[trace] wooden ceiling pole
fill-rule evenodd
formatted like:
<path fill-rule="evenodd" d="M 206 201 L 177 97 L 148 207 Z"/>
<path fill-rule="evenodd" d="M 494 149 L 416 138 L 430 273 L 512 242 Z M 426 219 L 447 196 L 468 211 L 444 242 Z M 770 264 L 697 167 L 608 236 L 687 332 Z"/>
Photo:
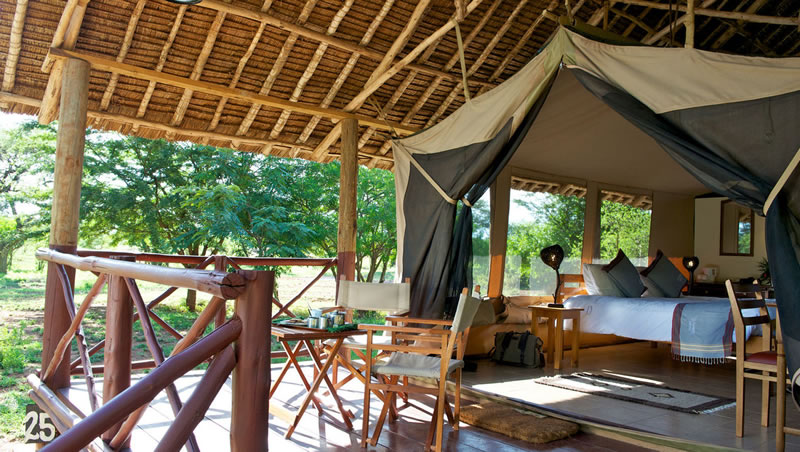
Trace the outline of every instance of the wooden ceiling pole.
<path fill-rule="evenodd" d="M 235 72 L 228 86 L 230 88 L 235 88 L 247 64 L 260 40 L 267 25 L 265 22 L 261 22 L 257 31 L 252 39 L 248 49 L 240 59 Z M 209 126 L 209 130 L 215 130 L 219 123 L 222 112 L 227 104 L 228 98 L 224 97 L 219 101 L 211 122 Z M 264 12 L 268 11 L 272 3 L 272 0 L 265 0 L 260 11 Z"/>
<path fill-rule="evenodd" d="M 651 45 L 660 40 L 669 34 L 671 30 L 673 30 L 684 24 L 688 18 L 685 15 L 678 18 L 673 22 L 667 25 L 656 33 L 645 37 L 641 42 L 647 45 Z M 698 9 L 704 9 L 713 4 L 717 0 L 706 0 L 700 4 L 700 8 L 696 8 L 695 13 L 698 14 Z"/>
<path fill-rule="evenodd" d="M 297 31 L 292 31 L 287 38 L 276 60 L 266 78 L 259 92 L 260 95 L 267 95 L 278 77 L 290 55 L 294 45 L 300 35 Z M 253 104 L 240 124 L 237 135 L 245 135 L 260 111 L 261 105 L 257 104 Z M 308 18 L 316 4 L 318 0 L 307 0 L 304 7 L 297 20 L 298 25 L 304 24 Z"/>
<path fill-rule="evenodd" d="M 685 48 L 694 48 L 695 34 L 695 0 L 687 0 L 687 20 L 686 25 L 685 44 Z"/>
<path fill-rule="evenodd" d="M 289 100 L 296 103 L 300 98 L 306 85 L 313 75 L 318 65 L 328 48 L 328 44 L 320 42 L 303 74 L 298 81 Z M 334 16 L 325 34 L 331 35 L 335 33 L 344 18 L 352 6 L 354 0 L 346 0 Z M 269 134 L 270 138 L 277 138 L 283 129 L 287 122 L 291 112 L 284 109 Z"/>
<path fill-rule="evenodd" d="M 361 54 L 356 52 L 351 55 L 348 61 L 340 72 L 320 106 L 326 109 L 334 99 L 339 90 L 355 66 Z M 385 18 L 395 0 L 385 0 L 385 1 L 377 16 L 373 19 L 359 44 L 365 47 L 371 40 L 378 27 Z M 298 139 L 298 143 L 305 143 L 311 135 L 322 117 L 317 116 L 313 116 L 306 126 Z"/>
<path fill-rule="evenodd" d="M 70 0 L 65 7 L 53 38 L 51 46 L 56 48 L 73 49 L 77 40 L 83 19 L 89 0 Z M 43 71 L 51 73 L 50 75 L 38 116 L 39 124 L 50 124 L 58 115 L 61 90 L 61 80 L 65 61 L 56 62 L 46 56 L 43 66 Z"/>
<path fill-rule="evenodd" d="M 736 34 L 736 27 L 726 22 L 727 29 L 711 46 L 711 50 L 718 50 Z M 745 11 L 747 14 L 755 14 L 766 2 L 766 0 L 755 0 Z M 736 21 L 737 25 L 743 25 L 744 21 L 742 20 Z M 744 3 L 741 3 L 736 10 L 744 5 Z"/>
<path fill-rule="evenodd" d="M 426 38 L 397 63 L 391 66 L 382 61 L 378 68 L 385 67 L 384 72 L 380 73 L 376 69 L 368 82 L 359 94 L 344 107 L 344 111 L 353 111 L 359 108 L 365 102 L 367 98 L 389 79 L 404 69 L 431 45 L 437 41 L 454 27 L 454 23 L 451 19 L 435 32 Z M 320 161 L 328 149 L 339 137 L 341 133 L 341 129 L 338 124 L 318 145 L 312 155 L 313 160 Z M 469 14 L 480 4 L 482 0 L 473 0 L 467 8 Z M 416 28 L 417 23 L 408 22 L 405 29 L 412 27 Z M 417 22 L 421 19 L 421 14 L 416 16 Z M 405 33 L 401 33 L 399 39 L 404 37 Z"/>
<path fill-rule="evenodd" d="M 27 8 L 28 0 L 17 0 L 9 40 L 9 48 L 5 65 L 2 86 L 2 91 L 12 91 L 15 83 L 16 68 L 21 48 L 22 34 Z"/>
<path fill-rule="evenodd" d="M 383 130 L 396 130 L 403 133 L 414 133 L 418 129 L 396 124 L 390 124 L 382 120 L 345 111 L 303 104 L 269 96 L 265 96 L 240 89 L 232 89 L 225 86 L 151 70 L 84 53 L 60 49 L 51 49 L 50 53 L 53 57 L 82 59 L 90 63 L 94 69 L 146 80 L 151 80 L 180 88 L 193 90 L 217 96 L 229 98 L 279 109 L 285 109 L 311 115 L 319 115 L 339 120 L 347 118 L 353 118 L 366 125 L 372 125 Z"/>
<path fill-rule="evenodd" d="M 200 53 L 197 58 L 192 72 L 189 78 L 193 80 L 199 80 L 205 65 L 216 41 L 217 36 L 226 17 L 226 13 L 219 11 L 207 32 L 206 39 Z M 182 121 L 191 100 L 194 91 L 190 89 L 185 89 L 176 107 L 173 117 L 171 121 L 171 125 L 176 126 L 180 125 Z"/>
<path fill-rule="evenodd" d="M 187 6 L 182 4 L 178 9 L 176 16 L 169 34 L 165 43 L 162 48 L 157 65 L 155 69 L 156 72 L 161 72 L 165 64 L 169 52 L 173 44 L 178 31 L 179 31 Z M 140 103 L 136 116 L 138 118 L 144 117 L 156 85 L 156 81 L 151 79 Z M 138 125 L 133 126 L 132 133 L 136 133 L 138 129 Z"/>
<path fill-rule="evenodd" d="M 147 0 L 139 0 L 135 6 L 128 23 L 123 42 L 117 57 L 117 62 L 123 62 L 130 48 L 136 28 Z M 112 74 L 111 78 L 104 92 L 101 102 L 101 110 L 107 110 L 110 104 L 110 101 L 118 82 L 118 74 Z"/>
<path fill-rule="evenodd" d="M 732 11 L 723 11 L 711 9 L 702 6 L 695 8 L 695 14 L 725 19 L 742 20 L 751 22 L 777 25 L 798 26 L 800 23 L 796 17 L 790 17 L 768 16 Z M 670 10 L 670 5 L 666 3 L 660 3 L 648 0 L 617 0 L 620 2 L 635 5 L 649 7 L 655 9 Z M 679 4 L 672 7 L 682 12 L 687 12 L 687 6 Z"/>

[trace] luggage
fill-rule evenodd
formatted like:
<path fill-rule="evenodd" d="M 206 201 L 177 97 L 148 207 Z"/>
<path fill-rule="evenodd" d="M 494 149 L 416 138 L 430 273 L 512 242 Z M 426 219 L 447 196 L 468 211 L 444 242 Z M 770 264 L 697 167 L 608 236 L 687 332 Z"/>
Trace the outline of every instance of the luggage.
<path fill-rule="evenodd" d="M 543 367 L 545 363 L 542 347 L 543 343 L 541 339 L 527 332 L 499 332 L 495 334 L 495 345 L 490 354 L 491 360 L 503 364 L 515 365 L 525 367 Z"/>

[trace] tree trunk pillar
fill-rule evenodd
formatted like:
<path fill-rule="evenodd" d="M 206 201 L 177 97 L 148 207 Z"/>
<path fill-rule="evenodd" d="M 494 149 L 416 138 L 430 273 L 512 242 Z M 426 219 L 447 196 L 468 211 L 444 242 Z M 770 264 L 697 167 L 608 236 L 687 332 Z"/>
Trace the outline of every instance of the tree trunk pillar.
<path fill-rule="evenodd" d="M 338 225 L 338 263 L 337 267 L 339 278 L 344 278 L 351 281 L 355 279 L 356 240 L 357 234 L 357 216 L 358 146 L 358 122 L 354 119 L 343 119 L 342 124 L 342 142 L 340 184 L 340 195 Z"/>
<path fill-rule="evenodd" d="M 487 291 L 488 297 L 498 297 L 502 294 L 504 279 L 504 270 L 507 251 L 507 243 L 510 203 L 511 177 L 511 168 L 509 164 L 500 173 L 490 188 L 490 213 L 491 217 L 490 230 L 490 258 L 489 281 Z"/>
<path fill-rule="evenodd" d="M 123 277 L 116 276 L 109 276 L 108 283 L 108 298 L 106 312 L 106 333 L 104 351 L 104 367 L 103 398 L 104 404 L 108 402 L 130 386 L 131 376 L 131 368 L 133 313 L 133 300 Z M 119 430 L 123 422 L 121 421 L 102 434 L 101 438 L 107 442 L 111 441 Z M 135 262 L 135 256 L 116 256 L 115 259 Z M 129 447 L 130 438 L 121 447 Z"/>
<path fill-rule="evenodd" d="M 89 63 L 78 59 L 69 59 L 65 62 L 63 72 L 56 154 L 52 208 L 51 213 L 50 248 L 64 253 L 73 253 L 77 250 L 81 181 L 82 176 L 88 93 Z M 65 306 L 64 297 L 56 272 L 56 265 L 49 262 L 48 267 L 46 287 L 42 363 L 49 363 L 53 356 L 57 344 L 70 325 L 70 318 Z M 69 366 L 70 356 L 67 354 L 50 379 L 44 382 L 53 390 L 69 386 Z M 67 273 L 74 288 L 74 269 L 67 267 Z"/>
<path fill-rule="evenodd" d="M 242 322 L 242 329 L 235 346 L 237 361 L 232 380 L 232 398 L 230 440 L 230 452 L 256 452 L 268 450 L 268 432 L 270 372 L 271 298 L 274 287 L 274 271 L 242 271 L 247 283 L 245 291 L 236 299 L 234 308 L 235 314 Z"/>

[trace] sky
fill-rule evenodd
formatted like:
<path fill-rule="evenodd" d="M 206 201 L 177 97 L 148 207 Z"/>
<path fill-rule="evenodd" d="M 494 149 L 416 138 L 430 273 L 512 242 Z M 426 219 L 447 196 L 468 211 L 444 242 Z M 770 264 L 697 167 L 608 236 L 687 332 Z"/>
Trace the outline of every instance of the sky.
<path fill-rule="evenodd" d="M 4 130 L 16 127 L 23 122 L 35 119 L 35 117 L 30 115 L 26 115 L 16 114 L 12 113 L 0 112 L 0 130 Z"/>

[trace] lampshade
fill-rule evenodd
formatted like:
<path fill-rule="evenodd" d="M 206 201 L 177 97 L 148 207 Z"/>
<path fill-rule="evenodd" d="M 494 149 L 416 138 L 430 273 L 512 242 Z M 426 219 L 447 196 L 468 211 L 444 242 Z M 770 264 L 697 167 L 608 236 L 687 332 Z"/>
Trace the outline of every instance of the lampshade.
<path fill-rule="evenodd" d="M 560 245 L 556 244 L 545 248 L 541 250 L 540 255 L 541 258 L 544 263 L 555 270 L 558 271 L 562 262 L 564 257 L 564 253 L 563 249 Z"/>
<path fill-rule="evenodd" d="M 692 257 L 683 257 L 682 262 L 684 267 L 691 272 L 695 271 L 698 268 L 699 264 L 699 258 L 695 256 L 690 256 Z"/>

